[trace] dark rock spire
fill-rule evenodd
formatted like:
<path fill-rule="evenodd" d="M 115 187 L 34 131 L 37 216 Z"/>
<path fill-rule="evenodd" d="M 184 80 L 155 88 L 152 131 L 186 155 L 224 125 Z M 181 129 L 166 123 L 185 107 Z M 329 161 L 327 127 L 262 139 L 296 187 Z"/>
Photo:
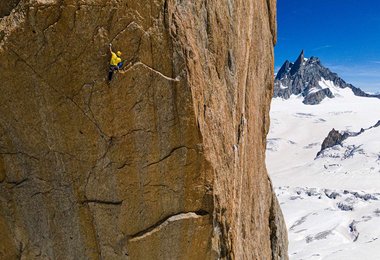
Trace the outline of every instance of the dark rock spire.
<path fill-rule="evenodd" d="M 304 60 L 304 50 L 302 50 L 300 54 L 292 67 L 290 71 L 290 75 L 292 75 L 292 76 L 297 73 L 303 64 Z"/>

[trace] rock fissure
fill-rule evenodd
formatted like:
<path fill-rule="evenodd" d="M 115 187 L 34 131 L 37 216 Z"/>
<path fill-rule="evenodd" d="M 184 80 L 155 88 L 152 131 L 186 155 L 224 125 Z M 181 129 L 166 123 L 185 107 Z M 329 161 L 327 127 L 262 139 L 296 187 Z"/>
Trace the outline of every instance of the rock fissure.
<path fill-rule="evenodd" d="M 44 83 L 47 85 L 48 85 L 43 77 L 34 69 L 32 65 L 31 65 L 23 58 L 16 52 L 14 50 L 10 50 L 16 57 L 30 69 L 33 73 L 35 75 Z M 57 92 L 58 92 L 54 87 L 53 89 Z"/>
<path fill-rule="evenodd" d="M 51 193 L 51 191 L 55 190 L 52 188 L 46 191 L 39 191 L 32 194 L 31 197 L 32 198 L 38 195 L 45 195 Z"/>
<path fill-rule="evenodd" d="M 47 30 L 53 27 L 58 24 L 58 23 L 60 20 L 62 16 L 63 9 L 61 8 L 59 8 L 58 14 L 56 19 L 50 23 L 44 28 L 42 30 L 44 37 L 46 37 L 45 34 Z"/>
<path fill-rule="evenodd" d="M 159 231 L 164 227 L 171 223 L 171 222 L 180 221 L 186 219 L 191 219 L 203 217 L 210 215 L 207 211 L 203 210 L 199 210 L 199 211 L 188 212 L 184 212 L 171 215 L 159 221 L 155 224 L 146 229 L 139 232 L 135 234 L 129 236 L 129 241 L 134 241 L 142 239 L 154 233 Z"/>
<path fill-rule="evenodd" d="M 18 155 L 25 156 L 31 159 L 38 161 L 40 160 L 37 156 L 31 155 L 25 152 L 20 151 L 10 152 L 6 152 L 2 151 L 1 153 L 0 151 L 0 155 L 12 155 L 10 156 Z"/>
<path fill-rule="evenodd" d="M 94 125 L 99 132 L 100 135 L 103 139 L 109 136 L 102 130 L 102 129 L 99 123 L 96 119 L 94 113 L 93 113 L 91 108 L 89 104 L 88 107 L 89 111 L 92 116 L 92 118 L 86 113 L 78 103 L 74 101 L 74 99 L 68 96 L 64 95 L 64 97 L 72 103 L 85 117 L 86 118 Z"/>
<path fill-rule="evenodd" d="M 142 132 L 149 134 L 154 134 L 154 131 L 153 131 L 149 129 L 130 129 L 132 130 L 128 130 L 128 132 L 119 136 L 114 137 L 117 138 L 123 138 L 130 135 L 137 133 Z"/>
<path fill-rule="evenodd" d="M 131 165 L 132 164 L 128 161 L 125 162 L 121 164 L 123 165 L 118 166 L 117 169 L 120 170 L 124 169 L 126 167 L 130 167 Z"/>
<path fill-rule="evenodd" d="M 9 184 L 14 185 L 10 188 L 17 188 L 22 186 L 22 184 L 24 184 L 30 180 L 29 178 L 23 178 L 23 179 L 16 181 L 8 181 L 7 184 Z"/>
<path fill-rule="evenodd" d="M 122 200 L 111 201 L 95 199 L 88 199 L 83 201 L 80 203 L 85 204 L 95 204 L 106 205 L 121 206 L 123 202 Z"/>
<path fill-rule="evenodd" d="M 149 163 L 143 167 L 143 169 L 158 164 L 162 162 L 170 157 L 179 150 L 183 149 L 188 150 L 195 150 L 194 148 L 190 148 L 185 146 L 178 146 L 180 147 L 176 147 L 172 149 L 169 153 L 158 160 L 153 162 Z"/>

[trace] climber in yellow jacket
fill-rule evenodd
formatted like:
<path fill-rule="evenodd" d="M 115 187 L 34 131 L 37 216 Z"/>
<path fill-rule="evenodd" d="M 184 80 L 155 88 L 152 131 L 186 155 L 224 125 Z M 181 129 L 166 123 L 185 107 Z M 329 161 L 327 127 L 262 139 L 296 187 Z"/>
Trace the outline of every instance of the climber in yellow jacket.
<path fill-rule="evenodd" d="M 109 48 L 111 55 L 110 65 L 109 70 L 108 79 L 109 83 L 112 79 L 114 72 L 122 68 L 124 62 L 122 61 L 121 57 L 122 53 L 119 51 L 116 52 L 116 53 L 112 51 L 112 44 L 109 44 Z"/>

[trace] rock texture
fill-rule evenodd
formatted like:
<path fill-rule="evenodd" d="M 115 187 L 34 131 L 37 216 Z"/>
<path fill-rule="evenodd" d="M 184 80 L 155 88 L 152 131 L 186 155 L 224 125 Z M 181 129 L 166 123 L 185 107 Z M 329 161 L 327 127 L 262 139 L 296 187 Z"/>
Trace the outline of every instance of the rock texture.
<path fill-rule="evenodd" d="M 21 0 L 9 0 L 5 1 L 1 1 L 0 4 L 0 17 L 3 17 L 9 15 L 11 12 L 17 5 L 20 1 Z"/>
<path fill-rule="evenodd" d="M 325 97 L 334 98 L 334 96 L 330 89 L 320 84 L 320 80 L 331 81 L 337 88 L 350 88 L 356 96 L 380 98 L 380 95 L 374 95 L 366 93 L 359 88 L 357 88 L 352 85 L 347 83 L 336 74 L 332 72 L 321 64 L 319 58 L 313 57 L 307 60 L 304 56 L 304 51 L 301 52 L 296 61 L 292 63 L 286 60 L 278 72 L 275 78 L 274 93 L 274 97 L 280 97 L 287 99 L 292 95 L 302 95 L 304 98 L 303 103 L 310 105 L 315 105 L 320 103 Z"/>
<path fill-rule="evenodd" d="M 326 89 L 322 89 L 315 92 L 309 93 L 305 96 L 303 102 L 304 104 L 313 105 L 319 104 L 323 99 L 327 97 L 329 98 L 333 98 L 334 96 L 330 89 L 328 88 L 324 88 Z"/>
<path fill-rule="evenodd" d="M 191 1 L 161 0 L 23 0 L 1 2 L 0 7 L 0 159 L 0 259 L 287 259 L 286 229 L 264 165 L 266 137 L 269 127 L 269 106 L 273 90 L 273 46 L 276 38 L 275 1 L 225 1 L 213 0 Z M 106 83 L 109 43 L 124 52 L 124 58 L 134 62 L 116 76 L 109 87 Z"/>

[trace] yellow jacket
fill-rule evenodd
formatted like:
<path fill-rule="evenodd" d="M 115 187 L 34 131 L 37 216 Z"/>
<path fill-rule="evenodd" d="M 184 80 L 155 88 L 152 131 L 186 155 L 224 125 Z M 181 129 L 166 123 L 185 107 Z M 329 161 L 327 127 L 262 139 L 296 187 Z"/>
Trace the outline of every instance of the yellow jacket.
<path fill-rule="evenodd" d="M 115 66 L 119 65 L 117 64 L 120 63 L 122 61 L 121 58 L 116 55 L 116 53 L 112 52 L 111 51 L 111 56 L 110 65 Z"/>

